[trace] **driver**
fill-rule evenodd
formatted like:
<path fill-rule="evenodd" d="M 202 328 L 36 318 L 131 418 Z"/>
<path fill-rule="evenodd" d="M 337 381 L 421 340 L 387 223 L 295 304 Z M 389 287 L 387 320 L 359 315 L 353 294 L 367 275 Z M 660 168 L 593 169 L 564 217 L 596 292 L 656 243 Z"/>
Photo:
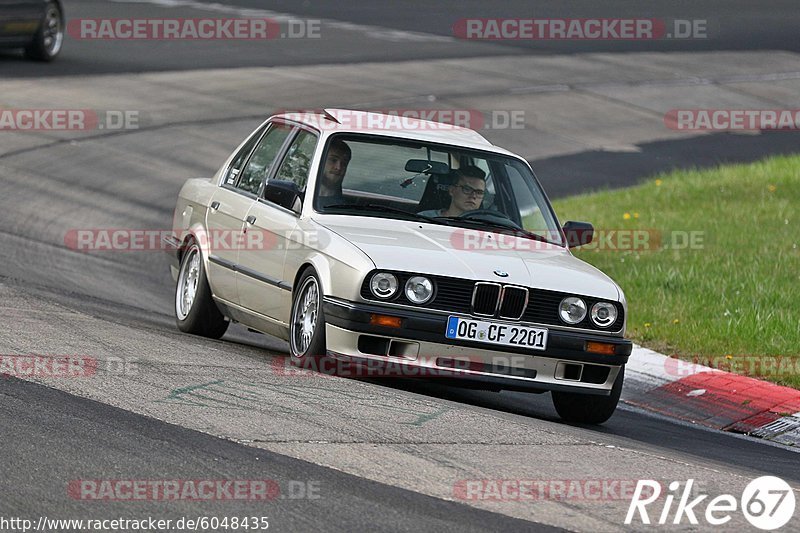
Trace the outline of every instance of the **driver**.
<path fill-rule="evenodd" d="M 448 188 L 451 199 L 449 207 L 445 209 L 429 210 L 418 213 L 419 215 L 431 217 L 457 217 L 466 212 L 479 209 L 483 201 L 486 188 L 486 176 L 483 170 L 475 166 L 466 166 L 456 170 L 456 182 Z"/>

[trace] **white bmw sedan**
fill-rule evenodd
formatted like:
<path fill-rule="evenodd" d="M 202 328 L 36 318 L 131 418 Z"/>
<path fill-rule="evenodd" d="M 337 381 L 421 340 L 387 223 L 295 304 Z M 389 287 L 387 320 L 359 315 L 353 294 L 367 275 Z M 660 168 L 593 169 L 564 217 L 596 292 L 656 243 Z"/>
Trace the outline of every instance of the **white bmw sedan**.
<path fill-rule="evenodd" d="M 181 189 L 168 242 L 174 280 L 176 323 L 181 331 L 219 339 L 231 321 L 288 340 L 292 361 L 344 360 L 366 368 L 401 368 L 410 375 L 435 377 L 466 386 L 551 393 L 557 411 L 566 421 L 602 423 L 614 413 L 632 343 L 624 338 L 627 305 L 621 289 L 603 273 L 572 256 L 570 248 L 592 241 L 593 227 L 588 223 L 568 222 L 562 227 L 526 160 L 492 144 L 473 130 L 427 121 L 359 111 L 330 109 L 316 113 L 289 113 L 270 117 L 234 151 L 211 179 L 189 179 Z"/>

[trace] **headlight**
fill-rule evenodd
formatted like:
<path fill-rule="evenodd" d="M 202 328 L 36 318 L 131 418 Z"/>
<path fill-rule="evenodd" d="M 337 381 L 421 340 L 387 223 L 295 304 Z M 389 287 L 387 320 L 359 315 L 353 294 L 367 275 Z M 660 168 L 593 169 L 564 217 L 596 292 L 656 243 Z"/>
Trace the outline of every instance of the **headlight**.
<path fill-rule="evenodd" d="M 371 277 L 370 288 L 373 295 L 381 299 L 386 299 L 394 296 L 398 288 L 398 280 L 393 274 L 384 272 L 378 272 Z"/>
<path fill-rule="evenodd" d="M 559 314 L 561 319 L 568 324 L 576 324 L 580 322 L 585 318 L 587 311 L 586 304 L 582 299 L 575 297 L 567 297 L 562 300 L 559 307 Z"/>
<path fill-rule="evenodd" d="M 617 317 L 617 309 L 613 304 L 606 302 L 597 302 L 592 307 L 590 316 L 593 322 L 598 326 L 603 327 L 607 327 L 613 324 Z"/>
<path fill-rule="evenodd" d="M 433 285 L 430 279 L 420 276 L 413 276 L 405 283 L 405 294 L 409 301 L 415 304 L 423 304 L 429 301 L 433 295 Z"/>

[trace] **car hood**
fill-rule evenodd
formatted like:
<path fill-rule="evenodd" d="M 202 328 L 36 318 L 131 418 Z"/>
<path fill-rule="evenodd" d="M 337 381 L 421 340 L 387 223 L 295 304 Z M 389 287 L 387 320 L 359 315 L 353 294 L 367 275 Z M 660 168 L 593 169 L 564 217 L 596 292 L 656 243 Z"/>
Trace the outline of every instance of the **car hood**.
<path fill-rule="evenodd" d="M 602 272 L 573 256 L 565 248 L 511 235 L 402 220 L 355 216 L 323 215 L 316 219 L 317 222 L 351 242 L 369 256 L 378 269 L 402 271 L 476 280 L 484 280 L 577 294 L 618 301 L 621 296 L 615 283 Z M 509 274 L 504 277 L 498 276 L 495 271 Z"/>

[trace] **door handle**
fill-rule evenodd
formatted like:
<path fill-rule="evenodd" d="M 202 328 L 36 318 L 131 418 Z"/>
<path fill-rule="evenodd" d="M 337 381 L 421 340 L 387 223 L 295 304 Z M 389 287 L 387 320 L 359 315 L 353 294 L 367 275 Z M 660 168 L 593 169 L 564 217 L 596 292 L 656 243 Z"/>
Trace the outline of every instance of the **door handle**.
<path fill-rule="evenodd" d="M 220 202 L 216 201 L 213 201 L 210 205 L 211 210 L 215 211 L 219 209 L 220 206 Z"/>
<path fill-rule="evenodd" d="M 252 215 L 249 215 L 245 220 L 248 225 L 254 225 L 256 221 L 256 217 Z"/>

